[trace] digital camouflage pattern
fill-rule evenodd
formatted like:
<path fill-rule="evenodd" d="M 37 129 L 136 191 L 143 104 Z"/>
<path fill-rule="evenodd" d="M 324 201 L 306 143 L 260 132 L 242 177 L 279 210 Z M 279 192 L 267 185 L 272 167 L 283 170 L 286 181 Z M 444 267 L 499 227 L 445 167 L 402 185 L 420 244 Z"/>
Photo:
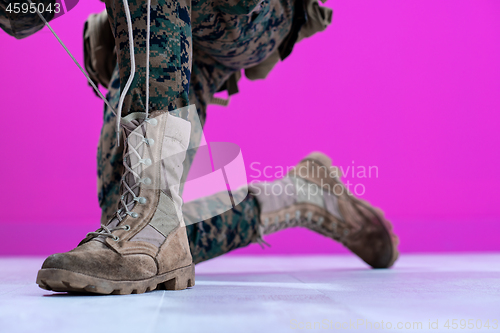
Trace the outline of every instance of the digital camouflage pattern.
<path fill-rule="evenodd" d="M 246 246 L 253 242 L 259 241 L 260 237 L 258 226 L 260 222 L 260 211 L 254 196 L 248 195 L 242 202 L 230 210 L 224 213 L 199 223 L 191 224 L 186 226 L 192 257 L 195 264 L 224 254 L 232 250 Z M 186 203 L 185 204 L 183 211 L 188 219 L 191 211 L 196 217 L 196 211 L 205 205 L 213 206 L 220 205 L 224 202 L 223 198 L 227 197 L 227 192 L 217 194 Z"/>
<path fill-rule="evenodd" d="M 244 68 L 251 67 L 263 61 L 276 50 L 291 28 L 292 21 L 293 1 L 287 0 L 193 0 L 172 1 L 168 0 L 156 0 L 151 2 L 150 55 L 149 63 L 150 75 L 150 110 L 173 110 L 189 105 L 189 89 L 194 90 L 197 98 L 203 109 L 213 94 L 227 79 L 231 74 Z M 134 79 L 125 99 L 122 116 L 132 112 L 144 112 L 146 95 L 146 61 L 147 9 L 145 1 L 130 0 L 129 5 L 134 34 L 134 44 L 136 65 Z M 130 54 L 127 24 L 122 0 L 106 0 L 106 6 L 117 48 L 118 64 L 120 71 L 120 86 L 124 87 L 131 73 Z"/>
<path fill-rule="evenodd" d="M 188 96 L 189 81 L 191 74 L 191 49 L 192 45 L 190 11 L 190 0 L 151 0 L 151 7 L 149 78 L 149 111 L 166 110 L 171 111 L 189 105 Z M 128 0 L 133 30 L 134 39 L 135 61 L 136 62 L 134 79 L 126 95 L 122 112 L 122 117 L 132 112 L 145 112 L 147 76 L 146 78 L 146 69 L 148 65 L 146 61 L 147 15 L 147 6 L 145 1 Z M 106 7 L 111 27 L 115 40 L 120 77 L 120 86 L 124 87 L 131 73 L 129 34 L 123 0 L 106 0 Z"/>
<path fill-rule="evenodd" d="M 211 61 L 218 63 L 228 69 L 237 70 L 253 66 L 263 61 L 277 49 L 290 30 L 292 22 L 293 1 L 287 0 L 282 1 L 278 0 L 217 0 L 213 1 L 203 0 L 193 0 L 193 39 L 196 47 L 201 51 L 209 56 Z"/>
<path fill-rule="evenodd" d="M 27 37 L 42 29 L 44 27 L 44 23 L 36 12 L 31 14 L 29 9 L 27 13 L 14 13 L 11 5 L 11 11 L 7 11 L 8 4 L 14 1 L 0 0 L 0 27 L 7 33 L 15 38 L 20 39 Z M 34 5 L 43 4 L 43 8 L 47 8 L 50 4 L 52 10 L 55 6 L 56 0 L 31 0 Z M 41 13 L 46 20 L 49 21 L 53 19 L 55 14 L 53 10 L 52 11 L 46 11 Z M 29 4 L 26 0 L 20 0 L 16 3 L 24 3 Z"/>

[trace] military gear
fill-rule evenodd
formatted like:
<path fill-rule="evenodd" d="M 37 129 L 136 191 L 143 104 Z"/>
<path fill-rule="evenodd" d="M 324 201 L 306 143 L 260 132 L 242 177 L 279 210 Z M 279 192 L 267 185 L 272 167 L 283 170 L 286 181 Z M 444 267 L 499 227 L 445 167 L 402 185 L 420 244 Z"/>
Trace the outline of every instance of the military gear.
<path fill-rule="evenodd" d="M 180 290 L 194 285 L 194 267 L 190 251 L 182 214 L 182 200 L 179 195 L 178 190 L 182 173 L 182 165 L 188 145 L 190 126 L 190 122 L 155 110 L 148 119 L 144 113 L 132 113 L 124 119 L 124 140 L 127 144 L 124 153 L 124 157 L 120 204 L 113 218 L 95 232 L 89 233 L 76 249 L 66 253 L 52 255 L 45 260 L 37 278 L 37 282 L 41 288 L 56 291 L 83 291 L 104 294 L 119 294 L 142 293 L 156 289 L 158 285 L 166 289 Z"/>
<path fill-rule="evenodd" d="M 283 60 L 290 55 L 293 49 L 294 45 L 300 41 L 326 29 L 331 23 L 333 14 L 333 10 L 329 8 L 319 5 L 319 0 L 301 0 L 296 2 L 296 8 L 292 23 L 292 27 L 286 38 L 281 44 L 279 49 L 274 52 L 266 59 L 255 66 L 251 67 L 245 69 L 245 76 L 252 80 L 265 79 L 270 72 L 278 62 Z M 322 1 L 324 4 L 327 0 Z"/>
<path fill-rule="evenodd" d="M 192 4 L 193 62 L 188 100 L 196 106 L 202 126 L 205 122 L 207 105 L 213 100 L 214 93 L 224 85 L 232 75 L 237 75 L 246 62 L 257 63 L 268 55 L 259 47 L 250 48 L 251 45 L 278 45 L 289 30 L 292 7 L 274 0 L 272 4 L 268 1 L 263 3 L 264 8 L 259 7 L 257 2 L 237 2 L 213 3 L 194 0 Z M 253 197 L 249 196 L 241 203 L 228 212 L 200 223 L 187 226 L 191 248 L 196 263 L 238 247 L 245 246 L 257 240 L 258 216 L 258 206 Z M 114 125 L 115 117 L 109 108 L 105 107 L 103 124 L 98 152 L 98 174 L 99 202 L 103 212 L 101 221 L 106 221 L 113 212 L 116 203 L 119 198 L 119 182 L 121 170 L 121 151 L 124 147 L 117 145 Z M 118 104 L 120 93 L 120 76 L 116 67 L 109 85 L 107 99 L 113 106 Z M 216 60 L 215 57 L 227 58 L 230 53 L 238 49 L 248 55 L 235 64 L 235 68 L 225 66 Z M 191 138 L 184 170 L 188 170 L 194 158 L 195 149 L 201 133 L 198 133 L 197 138 Z M 218 39 L 225 41 L 224 54 L 213 45 Z M 228 8 L 233 5 L 235 14 L 221 13 L 221 7 Z M 249 38 L 253 38 L 253 43 L 242 48 L 238 47 Z M 204 204 L 217 203 L 217 196 L 206 200 Z M 269 20 L 273 20 L 278 24 L 269 28 Z M 216 15 L 221 19 L 212 22 Z M 254 29 L 259 33 L 251 33 L 250 28 Z M 251 17 L 255 19 L 250 26 Z M 226 31 L 221 36 L 219 31 Z"/>
<path fill-rule="evenodd" d="M 160 90 L 152 109 L 168 104 L 168 109 L 185 105 L 188 101 L 197 105 L 201 122 L 205 122 L 207 105 L 212 102 L 226 103 L 213 98 L 215 91 L 226 90 L 231 95 L 238 91 L 237 84 L 241 69 L 245 69 L 245 75 L 251 79 L 265 78 L 275 64 L 289 55 L 296 42 L 326 28 L 331 23 L 332 11 L 319 5 L 318 0 L 288 1 L 269 0 L 259 1 L 247 1 L 219 0 L 212 3 L 199 0 L 191 3 L 192 22 L 186 14 L 177 22 L 179 26 L 173 27 L 167 22 L 169 32 L 173 38 L 166 40 L 159 36 L 159 45 L 153 46 L 152 59 L 153 86 L 166 79 L 170 79 L 171 88 L 167 92 Z M 263 217 L 270 207 L 283 198 L 261 198 L 260 205 L 252 195 L 228 212 L 203 222 L 188 226 L 191 250 L 195 257 L 194 261 L 199 262 L 259 239 L 262 235 L 299 222 L 323 234 L 340 241 L 374 267 L 389 267 L 397 257 L 397 237 L 392 233 L 390 224 L 379 210 L 349 194 L 337 195 L 326 192 L 319 201 L 303 202 L 295 196 L 293 206 L 300 206 L 299 217 L 295 221 L 291 210 L 279 215 L 277 225 L 259 221 L 259 206 L 264 207 Z M 107 219 L 119 197 L 117 184 L 121 173 L 121 154 L 122 146 L 118 147 L 113 127 L 114 117 L 109 108 L 105 107 L 104 120 L 98 155 L 99 167 L 99 198 L 103 213 L 103 221 Z M 118 10 L 113 26 L 114 35 L 123 47 L 119 53 L 120 73 L 116 66 L 109 85 L 108 101 L 117 106 L 120 92 L 130 72 L 124 26 L 124 12 Z M 124 113 L 143 108 L 145 101 L 145 71 L 142 65 L 132 86 L 133 93 L 129 94 Z M 327 176 L 319 179 L 295 177 L 293 184 L 296 190 L 305 182 L 323 190 L 325 186 L 320 181 L 327 181 L 330 185 L 345 188 L 338 178 Z M 168 58 L 173 62 L 168 68 L 168 77 L 161 71 L 162 47 L 168 50 Z M 185 205 L 217 205 L 218 196 L 214 195 Z M 132 15 L 135 21 L 145 22 L 144 11 L 138 6 L 133 5 Z M 324 166 L 332 165 L 325 155 L 308 158 L 306 163 L 313 161 Z M 194 157 L 194 149 L 190 149 L 184 164 L 187 171 Z M 174 11 L 185 14 L 189 4 L 176 4 Z M 191 46 L 193 50 L 192 71 L 188 71 L 189 55 Z M 169 10 L 159 15 L 159 21 L 168 20 Z M 144 44 L 140 37 L 136 42 L 137 50 Z M 192 46 L 190 42 L 189 28 L 192 24 Z M 113 13 L 114 5 L 108 3 L 108 10 Z M 139 26 L 138 30 L 144 35 L 145 26 Z M 153 36 L 158 33 L 153 26 L 152 32 Z M 309 212 L 317 212 L 310 219 Z M 139 51 L 135 57 L 142 59 Z M 196 137 L 190 144 L 196 144 Z M 187 86 L 190 88 L 186 99 Z M 291 208 L 285 205 L 283 210 Z M 302 211 L 306 205 L 308 211 Z"/>
<path fill-rule="evenodd" d="M 90 15 L 84 26 L 84 60 L 85 68 L 95 85 L 100 84 L 107 89 L 117 62 L 114 39 L 108 19 L 106 9 L 100 13 Z"/>
<path fill-rule="evenodd" d="M 330 158 L 321 153 L 312 153 L 305 158 L 282 179 L 269 183 L 262 183 L 252 184 L 249 189 L 258 200 L 261 210 L 261 235 L 269 234 L 290 227 L 304 227 L 340 242 L 368 264 L 375 268 L 387 268 L 393 265 L 398 256 L 398 239 L 392 230 L 392 225 L 384 216 L 383 212 L 366 202 L 355 197 L 348 191 L 340 180 L 341 174 L 338 168 L 332 166 Z"/>
<path fill-rule="evenodd" d="M 237 92 L 237 82 L 240 76 L 240 70 L 247 65 L 248 59 L 235 64 L 235 69 L 229 68 L 214 60 L 210 52 L 214 52 L 208 42 L 218 39 L 228 41 L 226 47 L 226 58 L 237 49 L 238 37 L 242 40 L 248 36 L 244 33 L 253 29 L 259 32 L 250 37 L 262 44 L 279 45 L 281 39 L 289 33 L 291 26 L 291 19 L 293 11 L 293 2 L 266 1 L 254 7 L 252 2 L 240 2 L 235 11 L 239 16 L 233 18 L 234 14 L 226 25 L 231 24 L 231 38 L 218 37 L 217 32 L 224 28 L 222 23 L 209 24 L 221 7 L 213 8 L 214 4 L 198 1 L 192 1 L 193 21 L 193 66 L 188 100 L 196 105 L 202 125 L 205 123 L 207 105 L 214 101 L 213 95 L 216 91 L 227 90 L 230 95 Z M 231 210 L 213 218 L 186 227 L 194 262 L 198 263 L 259 240 L 259 206 L 254 197 L 250 194 L 245 200 Z M 121 164 L 121 146 L 117 146 L 114 131 L 114 116 L 109 108 L 105 107 L 97 159 L 98 163 L 99 202 L 103 212 L 102 217 L 103 222 L 108 219 L 119 196 L 118 186 Z M 263 56 L 258 48 L 245 50 L 250 60 L 257 59 L 256 64 L 247 68 L 263 74 L 264 65 L 275 53 L 279 55 L 277 46 L 273 51 Z M 116 69 L 109 85 L 108 99 L 113 106 L 117 104 L 120 91 L 120 83 L 118 74 Z M 198 205 L 217 205 L 219 198 L 216 195 L 186 203 L 185 210 Z M 194 159 L 195 149 L 190 149 L 186 158 L 186 171 Z M 328 24 L 331 20 L 330 9 L 326 9 L 325 19 Z M 268 25 L 271 19 L 279 25 L 270 31 Z M 198 40 L 208 44 L 205 48 L 198 47 Z M 191 145 L 198 141 L 191 138 Z M 232 2 L 226 2 L 225 7 L 230 6 Z M 265 70 L 270 71 L 274 64 Z M 236 34 L 240 30 L 240 37 Z"/>
<path fill-rule="evenodd" d="M 242 202 L 228 211 L 199 223 L 188 225 L 186 228 L 194 264 L 205 261 L 227 253 L 235 249 L 247 246 L 260 240 L 259 227 L 260 215 L 258 203 L 253 196 L 249 194 Z M 185 204 L 183 210 L 186 220 L 192 216 L 196 216 L 197 212 L 205 207 L 212 207 L 221 205 L 225 197 L 227 197 L 227 191 L 216 194 L 192 201 Z M 236 191 L 233 195 L 238 196 L 242 189 Z"/>

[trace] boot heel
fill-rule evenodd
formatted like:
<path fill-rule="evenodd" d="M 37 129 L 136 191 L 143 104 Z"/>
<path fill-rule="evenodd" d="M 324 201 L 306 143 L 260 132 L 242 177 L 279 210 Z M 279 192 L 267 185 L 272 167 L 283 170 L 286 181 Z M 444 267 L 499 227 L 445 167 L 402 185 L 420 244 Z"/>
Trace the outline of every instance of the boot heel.
<path fill-rule="evenodd" d="M 179 269 L 175 272 L 175 277 L 161 284 L 158 289 L 167 290 L 182 290 L 195 285 L 195 271 L 194 264 L 191 264 L 190 266 Z"/>

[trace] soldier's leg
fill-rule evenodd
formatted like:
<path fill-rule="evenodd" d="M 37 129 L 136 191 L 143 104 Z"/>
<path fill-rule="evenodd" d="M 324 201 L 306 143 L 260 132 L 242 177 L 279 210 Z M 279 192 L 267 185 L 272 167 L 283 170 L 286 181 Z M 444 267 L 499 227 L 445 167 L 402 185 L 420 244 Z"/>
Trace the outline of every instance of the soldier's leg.
<path fill-rule="evenodd" d="M 135 75 L 124 100 L 122 115 L 126 115 L 133 112 L 144 112 L 146 108 L 146 88 L 149 84 L 149 111 L 162 110 L 167 110 L 171 111 L 188 105 L 188 91 L 191 72 L 191 56 L 192 50 L 190 8 L 191 0 L 151 0 L 150 48 L 149 63 L 147 63 L 146 43 L 147 39 L 147 2 L 143 0 L 129 0 L 128 4 L 132 25 L 135 56 Z M 128 24 L 123 0 L 106 0 L 106 6 L 112 31 L 115 37 L 120 79 L 120 87 L 125 88 L 131 74 L 131 66 Z M 149 79 L 146 74 L 149 66 Z"/>
<path fill-rule="evenodd" d="M 193 26 L 197 33 L 193 48 L 194 57 L 189 96 L 190 102 L 196 104 L 202 125 L 206 117 L 206 107 L 215 92 L 231 74 L 247 65 L 257 63 L 266 58 L 269 53 L 273 52 L 290 27 L 291 7 L 282 6 L 276 1 L 271 6 L 267 0 L 262 4 L 269 7 L 258 9 L 259 15 L 257 20 L 252 13 L 260 1 L 228 2 L 226 10 L 239 12 L 236 18 L 232 14 L 223 25 L 238 29 L 227 29 L 234 33 L 222 49 L 209 48 L 206 42 L 211 39 L 210 35 L 224 27 L 210 25 L 210 19 L 216 11 L 210 3 L 195 1 L 193 5 Z M 202 222 L 187 226 L 188 235 L 193 261 L 197 263 L 220 255 L 237 248 L 245 246 L 258 240 L 260 221 L 257 201 L 250 194 L 242 203 L 225 213 Z M 103 213 L 103 220 L 107 219 L 118 199 L 118 185 L 121 154 L 113 139 L 113 115 L 105 108 L 104 121 L 98 153 L 99 183 L 99 200 Z M 108 97 L 113 103 L 117 103 L 120 85 L 116 72 L 110 84 Z M 198 205 L 216 205 L 219 200 L 218 194 L 186 204 L 186 209 Z M 242 48 L 239 42 L 241 38 L 248 38 L 249 27 L 256 30 L 254 41 L 247 43 L 247 47 Z M 185 157 L 189 165 L 193 161 L 194 153 Z M 238 49 L 239 57 L 229 56 L 232 50 Z M 229 61 L 231 67 L 221 64 L 224 58 Z M 257 47 L 257 45 L 263 45 L 266 39 L 270 47 Z M 279 24 L 267 25 L 270 19 Z M 205 53 L 207 49 L 213 51 L 212 55 Z"/>
<path fill-rule="evenodd" d="M 258 240 L 259 224 L 259 213 L 257 202 L 253 196 L 249 195 L 239 205 L 224 213 L 199 223 L 186 225 L 191 252 L 195 264 L 221 255 L 234 249 L 246 246 Z M 119 146 L 116 143 L 116 136 L 114 130 L 115 118 L 112 112 L 105 106 L 104 110 L 103 123 L 98 149 L 98 189 L 99 203 L 102 210 L 102 222 L 107 221 L 113 214 L 119 198 L 119 183 L 121 175 L 123 145 Z M 201 123 L 205 123 L 207 105 L 216 89 L 232 72 L 217 64 L 206 61 L 202 63 L 196 60 L 203 57 L 194 49 L 195 56 L 189 93 L 189 100 L 196 105 Z M 117 106 L 120 92 L 120 80 L 117 68 L 115 70 L 109 86 L 107 98 L 113 106 Z M 217 205 L 220 200 L 220 194 L 185 203 L 184 211 L 194 211 L 199 205 Z M 186 158 L 188 165 L 184 165 L 187 171 L 194 158 L 194 151 L 190 150 Z"/>
<path fill-rule="evenodd" d="M 195 264 L 217 257 L 238 248 L 244 247 L 261 239 L 259 225 L 260 227 L 260 212 L 258 204 L 253 195 L 249 194 L 242 202 L 226 212 L 201 222 L 190 225 L 187 228 L 190 247 L 193 258 Z M 227 197 L 227 192 L 223 192 L 186 203 L 184 207 L 184 211 L 186 215 L 194 214 L 205 206 L 219 206 L 223 205 Z"/>
<path fill-rule="evenodd" d="M 130 0 L 128 4 L 132 25 L 135 56 L 135 66 L 134 77 L 124 99 L 122 111 L 123 116 L 133 112 L 145 112 L 147 106 L 149 112 L 160 110 L 172 111 L 188 105 L 188 91 L 191 72 L 191 34 L 190 1 L 151 1 L 150 47 L 149 60 L 146 56 L 147 20 L 147 2 Z M 123 145 L 118 146 L 116 139 L 116 118 L 109 108 L 105 106 L 103 124 L 98 150 L 98 190 L 99 202 L 103 212 L 100 222 L 105 223 L 113 215 L 119 196 L 121 175 L 123 170 L 122 159 Z M 123 0 L 106 0 L 106 6 L 112 32 L 115 37 L 118 64 L 111 78 L 107 98 L 117 111 L 121 94 L 132 72 L 131 64 L 128 25 Z M 146 87 L 149 87 L 149 103 L 146 107 Z"/>
<path fill-rule="evenodd" d="M 106 5 L 116 45 L 120 80 L 122 90 L 116 113 L 117 127 L 123 130 L 123 145 L 120 197 L 114 216 L 96 231 L 89 233 L 73 251 L 52 255 L 45 260 L 36 278 L 40 288 L 57 291 L 84 291 L 105 294 L 120 294 L 143 293 L 159 287 L 171 290 L 182 290 L 194 285 L 195 274 L 182 212 L 182 199 L 179 192 L 185 157 L 192 127 L 188 121 L 171 115 L 168 111 L 177 111 L 177 115 L 181 116 L 180 108 L 188 105 L 188 92 L 191 63 L 191 39 L 190 0 L 123 0 L 107 0 Z"/>

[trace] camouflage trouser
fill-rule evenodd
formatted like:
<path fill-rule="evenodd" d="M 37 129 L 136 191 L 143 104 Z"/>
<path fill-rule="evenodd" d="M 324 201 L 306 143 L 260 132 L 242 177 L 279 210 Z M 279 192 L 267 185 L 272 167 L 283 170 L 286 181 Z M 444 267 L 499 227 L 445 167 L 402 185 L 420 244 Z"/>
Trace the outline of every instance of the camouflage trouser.
<path fill-rule="evenodd" d="M 152 1 L 152 17 L 151 36 L 150 85 L 151 97 L 149 106 L 151 110 L 168 108 L 170 110 L 190 104 L 196 105 L 202 126 L 205 122 L 207 106 L 213 95 L 234 72 L 260 63 L 277 48 L 290 29 L 293 9 L 292 0 L 222 0 L 216 1 L 194 0 L 190 11 L 190 2 Z M 194 262 L 198 263 L 247 245 L 258 240 L 259 210 L 256 199 L 249 195 L 243 202 L 225 213 L 202 222 L 186 226 Z M 119 187 L 122 170 L 122 145 L 116 146 L 114 114 L 105 106 L 104 121 L 98 151 L 98 180 L 99 202 L 103 212 L 102 222 L 106 221 L 115 211 L 119 195 Z M 124 111 L 144 111 L 145 95 L 145 28 L 146 16 L 145 5 L 139 6 L 130 4 L 133 25 L 136 60 L 136 76 L 125 101 Z M 116 45 L 121 46 L 118 51 L 119 65 L 112 77 L 107 97 L 111 104 L 117 106 L 121 87 L 125 86 L 130 70 L 130 64 L 126 26 L 120 0 L 107 5 L 116 38 Z M 199 205 L 216 205 L 220 196 L 215 195 L 185 204 L 192 209 Z M 194 154 L 187 154 L 185 166 L 185 175 L 194 158 Z M 189 11 L 192 15 L 191 31 L 189 27 Z M 196 139 L 191 138 L 191 147 L 195 144 Z"/>

